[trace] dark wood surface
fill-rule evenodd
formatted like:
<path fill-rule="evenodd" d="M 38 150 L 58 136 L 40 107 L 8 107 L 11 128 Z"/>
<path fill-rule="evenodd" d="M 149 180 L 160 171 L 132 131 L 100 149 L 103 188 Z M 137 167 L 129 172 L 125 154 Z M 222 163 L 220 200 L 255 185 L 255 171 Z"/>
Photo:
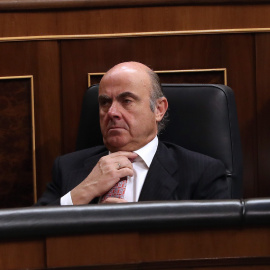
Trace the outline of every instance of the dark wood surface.
<path fill-rule="evenodd" d="M 0 205 L 1 208 L 27 206 L 33 204 L 34 200 L 34 179 L 35 181 L 34 174 L 33 161 L 34 157 L 32 147 L 32 115 L 33 115 L 31 103 L 31 78 L 12 78 L 0 80 L 0 131 L 0 169 L 1 173 L 0 178 L 0 198 L 1 196 Z"/>
<path fill-rule="evenodd" d="M 260 90 L 256 92 L 257 117 L 258 139 L 258 179 L 265 179 L 264 181 L 258 181 L 258 193 L 262 196 L 269 196 L 270 185 L 270 181 L 267 181 L 266 179 L 270 179 L 269 159 L 270 147 L 270 108 L 270 93 L 269 89 L 270 81 L 270 68 L 269 64 L 270 58 L 270 35 L 265 34 L 261 34 L 256 36 L 256 42 L 257 46 L 256 49 L 257 54 L 256 61 L 256 78 L 257 76 L 256 85 L 256 89 Z"/>
<path fill-rule="evenodd" d="M 92 9 L 52 10 L 36 11 L 27 10 L 23 11 L 12 11 L 1 12 L 0 21 L 0 41 L 13 38 L 24 40 L 30 36 L 30 40 L 42 38 L 43 39 L 59 39 L 58 34 L 67 39 L 69 35 L 94 35 L 122 33 L 133 33 L 158 32 L 162 31 L 171 34 L 167 31 L 179 31 L 177 32 L 189 31 L 181 34 L 190 34 L 198 32 L 218 34 L 221 30 L 237 32 L 246 31 L 256 32 L 261 31 L 269 31 L 270 25 L 270 4 L 258 5 L 215 5 L 169 6 L 161 7 L 157 6 L 149 7 L 106 8 Z M 79 36 L 74 38 L 84 38 Z"/>
<path fill-rule="evenodd" d="M 46 265 L 45 262 L 45 242 L 42 240 L 19 240 L 15 241 L 0 241 L 0 270 L 19 269 L 44 269 Z"/>
<path fill-rule="evenodd" d="M 37 186 L 39 195 L 44 189 L 46 184 L 51 178 L 51 170 L 54 158 L 61 153 L 61 113 L 60 90 L 59 57 L 59 52 L 57 42 L 46 42 L 0 43 L 0 77 L 5 76 L 18 76 L 33 75 L 34 85 L 34 104 L 35 120 L 36 142 L 36 146 L 35 150 L 36 154 L 37 172 Z M 21 188 L 15 185 L 16 193 L 21 192 Z M 33 204 L 33 198 L 31 195 L 31 203 L 27 200 L 28 205 Z M 2 159 L 6 158 L 2 151 L 0 154 Z M 23 201 L 20 206 L 27 206 Z M 6 173 L 2 171 L 3 176 Z M 32 110 L 29 106 L 28 110 Z"/>
<path fill-rule="evenodd" d="M 142 232 L 126 232 L 94 234 L 45 237 L 39 239 L 1 240 L 0 247 L 0 270 L 31 269 L 39 270 L 44 269 L 74 270 L 99 269 L 127 269 L 132 270 L 139 269 L 143 270 L 156 269 L 219 269 L 236 269 L 240 270 L 255 269 L 263 270 L 269 269 L 270 261 L 270 246 L 269 241 L 270 233 L 269 228 L 259 227 L 255 228 L 241 228 L 186 230 L 167 231 L 163 230 L 152 232 L 148 231 Z"/>
<path fill-rule="evenodd" d="M 130 264 L 139 267 L 133 269 L 145 269 L 142 264 L 156 266 L 159 261 L 161 269 L 178 269 L 182 266 L 199 269 L 208 265 L 208 269 L 221 269 L 225 266 L 242 266 L 242 269 L 250 269 L 245 267 L 245 259 L 253 257 L 253 265 L 257 266 L 264 263 L 269 266 L 269 252 L 270 248 L 269 243 L 269 228 L 247 228 L 245 229 L 228 229 L 196 230 L 148 232 L 143 233 L 133 232 L 110 234 L 101 234 L 76 236 L 56 237 L 47 238 L 46 244 L 47 250 L 47 263 L 48 267 L 95 266 L 103 265 L 105 270 L 109 265 L 121 269 L 121 264 Z M 61 248 L 65 246 L 65 253 Z M 158 269 L 160 268 L 149 268 L 147 269 Z M 204 261 L 207 257 L 209 261 Z"/>
<path fill-rule="evenodd" d="M 0 77 L 11 76 L 33 75 L 34 81 L 37 177 L 37 187 L 38 197 L 44 190 L 47 182 L 51 181 L 51 168 L 56 155 L 74 151 L 82 98 L 88 84 L 88 73 L 104 72 L 118 62 L 130 60 L 140 61 L 151 66 L 155 70 L 195 70 L 224 68 L 227 72 L 227 84 L 234 90 L 237 105 L 244 160 L 244 198 L 269 196 L 269 178 L 270 174 L 269 141 L 269 72 L 270 6 L 269 1 L 260 1 L 252 4 L 248 1 L 238 1 L 236 5 L 229 0 L 226 5 L 213 1 L 207 5 L 201 5 L 201 0 L 191 5 L 184 5 L 182 0 L 176 6 L 154 6 L 159 1 L 154 1 L 148 6 L 135 6 L 131 1 L 129 7 L 119 8 L 116 3 L 115 8 L 91 7 L 68 9 L 58 9 L 59 1 L 8 1 L 0 1 L 0 6 L 11 5 L 9 9 L 0 13 Z M 163 82 L 219 82 L 224 79 L 222 73 L 208 72 L 203 74 L 195 72 L 183 75 L 161 74 Z M 18 7 L 22 4 L 33 5 L 45 4 L 54 5 L 56 9 L 22 10 Z M 80 1 L 73 3 L 69 2 L 73 5 L 82 5 Z M 85 5 L 96 1 L 85 1 Z M 98 1 L 107 4 L 111 1 Z"/>

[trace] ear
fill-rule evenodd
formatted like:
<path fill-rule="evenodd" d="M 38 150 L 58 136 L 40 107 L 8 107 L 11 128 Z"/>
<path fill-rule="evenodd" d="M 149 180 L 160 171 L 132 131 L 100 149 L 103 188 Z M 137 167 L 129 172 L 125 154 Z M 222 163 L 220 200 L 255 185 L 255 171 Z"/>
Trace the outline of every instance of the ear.
<path fill-rule="evenodd" d="M 160 122 L 162 119 L 168 108 L 168 102 L 166 98 L 164 97 L 159 98 L 156 102 L 155 115 L 155 117 L 157 122 Z"/>

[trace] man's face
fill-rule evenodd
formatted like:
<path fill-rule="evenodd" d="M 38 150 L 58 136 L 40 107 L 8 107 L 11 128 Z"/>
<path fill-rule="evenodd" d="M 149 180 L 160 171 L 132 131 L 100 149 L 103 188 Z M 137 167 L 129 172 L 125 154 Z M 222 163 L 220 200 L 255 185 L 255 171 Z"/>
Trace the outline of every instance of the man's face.
<path fill-rule="evenodd" d="M 105 75 L 101 81 L 99 89 L 99 102 L 100 124 L 102 134 L 105 146 L 112 152 L 119 151 L 133 151 L 138 149 L 150 142 L 157 135 L 157 125 L 155 112 L 152 112 L 150 108 L 150 98 L 151 84 L 149 75 L 147 74 L 145 70 L 135 69 L 127 65 L 112 69 Z"/>

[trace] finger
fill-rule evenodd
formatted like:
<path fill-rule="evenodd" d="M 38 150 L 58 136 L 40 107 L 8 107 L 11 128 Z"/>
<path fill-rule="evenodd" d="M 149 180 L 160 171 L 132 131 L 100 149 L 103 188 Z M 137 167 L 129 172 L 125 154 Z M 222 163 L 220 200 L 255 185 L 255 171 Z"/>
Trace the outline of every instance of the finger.
<path fill-rule="evenodd" d="M 134 169 L 133 168 L 131 161 L 127 158 L 122 156 L 120 157 L 118 157 L 113 160 L 115 160 L 114 163 L 114 167 L 119 170 L 119 169 L 127 167 L 126 168 Z"/>
<path fill-rule="evenodd" d="M 99 165 L 103 172 L 105 169 L 105 171 L 113 169 L 116 170 L 120 169 L 123 167 L 127 167 L 132 168 L 131 162 L 130 161 L 126 156 L 116 155 L 110 156 L 112 155 L 110 155 L 102 157 L 99 161 Z M 137 155 L 136 153 L 135 155 Z"/>
<path fill-rule="evenodd" d="M 111 197 L 110 197 L 105 200 L 100 203 L 126 203 L 129 201 L 125 201 L 127 200 Z"/>
<path fill-rule="evenodd" d="M 133 152 L 119 151 L 120 152 L 115 152 L 110 154 L 109 156 L 112 158 L 122 157 L 123 156 L 129 159 L 130 157 L 130 159 L 134 159 L 139 155 Z"/>
<path fill-rule="evenodd" d="M 118 169 L 118 170 L 122 168 L 123 164 L 122 162 L 122 166 L 120 162 L 121 161 L 117 162 L 116 163 L 116 169 Z"/>
<path fill-rule="evenodd" d="M 120 179 L 124 177 L 130 176 L 131 178 L 134 174 L 133 167 L 132 169 L 128 168 L 124 167 L 126 168 L 123 168 L 117 171 L 117 175 L 118 175 Z"/>

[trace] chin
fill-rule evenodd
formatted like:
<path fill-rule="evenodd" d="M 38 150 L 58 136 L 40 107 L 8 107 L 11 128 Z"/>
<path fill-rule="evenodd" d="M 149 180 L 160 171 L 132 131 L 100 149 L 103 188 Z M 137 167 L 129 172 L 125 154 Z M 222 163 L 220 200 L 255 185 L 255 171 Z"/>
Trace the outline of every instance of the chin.
<path fill-rule="evenodd" d="M 131 151 L 129 150 L 128 149 L 128 142 L 120 138 L 111 138 L 105 141 L 104 142 L 105 146 L 111 151 L 113 152 L 120 151 Z"/>

